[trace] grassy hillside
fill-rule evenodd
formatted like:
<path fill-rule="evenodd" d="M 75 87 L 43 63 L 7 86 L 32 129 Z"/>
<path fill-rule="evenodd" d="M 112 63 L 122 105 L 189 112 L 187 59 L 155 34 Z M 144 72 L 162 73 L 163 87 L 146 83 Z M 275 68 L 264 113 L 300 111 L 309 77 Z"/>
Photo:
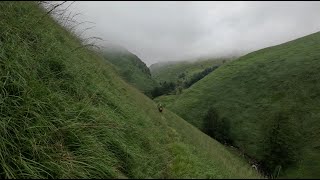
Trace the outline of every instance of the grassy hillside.
<path fill-rule="evenodd" d="M 182 93 L 184 89 L 188 88 L 206 76 L 210 73 L 215 70 L 222 64 L 233 59 L 230 58 L 228 59 L 198 59 L 197 61 L 193 62 L 188 61 L 172 62 L 158 63 L 154 64 L 149 68 L 152 70 L 153 78 L 159 82 L 159 86 L 154 88 L 151 92 L 151 97 L 164 100 L 166 99 L 171 100 L 173 99 L 174 95 L 178 95 Z M 166 97 L 170 95 L 169 99 Z"/>
<path fill-rule="evenodd" d="M 173 113 L 165 109 L 161 115 L 158 111 L 154 102 L 117 76 L 110 64 L 106 63 L 102 56 L 90 50 L 80 47 L 80 41 L 62 28 L 37 7 L 36 3 L 28 2 L 0 2 L 0 38 L 0 178 L 197 178 L 255 178 L 259 176 L 245 161 L 227 150 L 220 144 L 195 128 Z"/>
<path fill-rule="evenodd" d="M 144 62 L 143 62 L 135 55 L 123 48 L 109 48 L 104 50 L 104 55 L 105 59 L 112 63 L 115 67 L 117 71 L 120 75 L 122 77 L 128 82 L 146 94 L 148 94 L 154 87 L 158 86 L 158 84 L 155 80 L 151 78 L 151 74 L 149 69 Z"/>
<path fill-rule="evenodd" d="M 157 63 L 150 66 L 150 70 L 153 78 L 159 82 L 165 82 L 163 81 L 171 82 L 175 82 L 179 80 L 184 81 L 188 79 L 194 74 L 198 73 L 209 67 L 211 67 L 217 65 L 223 64 L 223 59 L 207 59 L 205 60 L 200 60 L 193 62 L 184 61 L 180 61 L 165 63 Z M 227 61 L 226 59 L 225 62 Z"/>
<path fill-rule="evenodd" d="M 214 106 L 220 118 L 230 120 L 230 136 L 234 141 L 234 143 L 250 155 L 257 159 L 273 165 L 282 164 L 281 177 L 315 178 L 320 176 L 320 120 L 320 111 L 319 107 L 320 101 L 320 32 L 289 42 L 280 45 L 267 48 L 248 54 L 235 61 L 223 65 L 187 90 L 170 106 L 171 110 L 199 128 L 204 129 L 203 120 L 209 108 Z"/>
<path fill-rule="evenodd" d="M 178 99 L 179 99 L 181 94 L 177 94 L 173 95 L 164 95 L 157 97 L 153 99 L 156 103 L 160 103 L 166 107 L 169 106 L 167 107 L 172 107 L 174 102 Z"/>

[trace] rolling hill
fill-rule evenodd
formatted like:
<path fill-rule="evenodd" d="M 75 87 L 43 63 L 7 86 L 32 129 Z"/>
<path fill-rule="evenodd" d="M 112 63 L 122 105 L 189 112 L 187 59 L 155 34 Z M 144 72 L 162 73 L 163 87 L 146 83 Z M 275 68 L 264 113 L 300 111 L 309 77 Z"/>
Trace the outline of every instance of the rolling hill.
<path fill-rule="evenodd" d="M 283 44 L 259 50 L 248 54 L 232 62 L 223 65 L 185 91 L 175 100 L 170 99 L 168 107 L 190 123 L 203 130 L 207 128 L 204 121 L 210 107 L 214 108 L 219 119 L 230 122 L 230 130 L 229 135 L 235 145 L 260 162 L 271 173 L 280 172 L 280 177 L 291 178 L 315 178 L 320 177 L 320 120 L 320 111 L 319 107 L 320 101 L 320 33 L 318 32 Z"/>
<path fill-rule="evenodd" d="M 137 89 L 120 78 L 110 63 L 106 62 L 103 55 L 84 47 L 80 40 L 58 24 L 43 10 L 34 2 L 0 2 L 0 39 L 0 169 L 0 178 L 7 178 L 184 178 L 261 178 L 259 174 L 249 166 L 247 162 L 167 109 L 162 113 L 158 112 L 156 104 Z"/>
<path fill-rule="evenodd" d="M 209 67 L 218 66 L 229 60 L 227 59 L 199 59 L 201 60 L 193 61 L 184 61 L 166 62 L 162 62 L 150 65 L 150 70 L 153 78 L 159 82 L 165 82 L 163 81 L 171 82 L 175 82 L 179 80 L 184 81 L 188 80 L 191 76 L 204 70 Z"/>
<path fill-rule="evenodd" d="M 158 102 L 159 99 L 170 102 L 173 100 L 175 95 L 181 94 L 184 90 L 188 88 L 206 76 L 210 73 L 215 70 L 222 64 L 233 59 L 233 58 L 210 59 L 206 58 L 200 58 L 195 61 L 183 61 L 169 62 L 157 63 L 150 66 L 150 68 L 152 71 L 152 77 L 159 82 L 159 86 L 154 88 L 151 92 L 151 98 Z"/>
<path fill-rule="evenodd" d="M 150 92 L 153 88 L 158 86 L 158 84 L 151 76 L 150 70 L 149 69 L 144 62 L 141 61 L 138 57 L 122 47 L 109 47 L 103 50 L 103 55 L 106 60 L 110 62 L 114 65 L 116 70 L 119 74 L 122 77 L 128 82 L 140 90 L 144 93 L 148 95 L 150 94 Z"/>

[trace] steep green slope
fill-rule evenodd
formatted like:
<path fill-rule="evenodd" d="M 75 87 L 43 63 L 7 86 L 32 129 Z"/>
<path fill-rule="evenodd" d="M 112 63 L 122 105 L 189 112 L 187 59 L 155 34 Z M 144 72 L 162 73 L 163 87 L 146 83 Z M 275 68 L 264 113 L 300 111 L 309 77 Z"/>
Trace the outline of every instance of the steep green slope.
<path fill-rule="evenodd" d="M 177 94 L 173 95 L 164 95 L 154 98 L 153 101 L 157 102 L 155 103 L 160 103 L 166 107 L 168 106 L 169 107 L 173 106 L 173 102 L 174 104 L 176 100 L 179 99 L 181 94 Z"/>
<path fill-rule="evenodd" d="M 78 39 L 62 28 L 37 7 L 36 3 L 28 2 L 0 2 L 0 38 L 0 172 L 0 178 L 178 178 L 232 178 L 253 178 L 259 176 L 245 161 L 227 150 L 220 144 L 207 136 L 166 109 L 162 114 L 158 112 L 154 102 L 117 76 L 110 64 L 106 63 L 102 56 L 90 50 L 82 48 Z"/>
<path fill-rule="evenodd" d="M 320 33 L 316 33 L 284 44 L 263 49 L 246 55 L 233 62 L 223 65 L 187 90 L 173 103 L 169 107 L 180 116 L 201 129 L 203 129 L 203 118 L 211 105 L 217 110 L 219 117 L 230 120 L 230 136 L 236 145 L 252 156 L 268 165 L 282 165 L 281 177 L 320 177 L 320 120 L 320 90 Z"/>
<path fill-rule="evenodd" d="M 153 64 L 150 68 L 153 73 L 152 73 L 160 83 L 165 82 L 174 82 L 175 86 L 175 90 L 168 93 L 159 93 L 159 96 L 154 96 L 153 100 L 158 103 L 165 105 L 169 105 L 173 103 L 178 99 L 180 94 L 183 93 L 184 89 L 188 88 L 203 78 L 213 71 L 217 69 L 220 65 L 232 60 L 232 58 L 227 59 L 214 59 L 200 60 L 193 62 L 181 61 L 183 62 L 175 62 L 159 63 Z M 152 92 L 153 95 L 157 93 Z M 161 92 L 164 90 L 158 90 Z M 162 85 L 164 84 L 159 84 Z"/>
<path fill-rule="evenodd" d="M 159 82 L 165 82 L 163 81 L 171 82 L 175 82 L 178 80 L 184 81 L 188 79 L 194 74 L 198 73 L 209 67 L 216 66 L 223 64 L 224 60 L 225 59 L 208 59 L 204 60 L 199 60 L 194 62 L 182 61 L 173 62 L 165 63 L 157 63 L 150 66 L 150 70 L 153 78 L 157 80 Z M 226 59 L 225 62 L 227 61 Z"/>
<path fill-rule="evenodd" d="M 115 67 L 117 71 L 125 80 L 146 94 L 149 94 L 152 89 L 157 86 L 158 86 L 158 84 L 155 80 L 151 78 L 151 74 L 149 69 L 144 62 L 143 62 L 135 55 L 123 48 L 116 48 L 113 47 L 105 49 L 103 55 L 105 59 L 112 63 Z"/>

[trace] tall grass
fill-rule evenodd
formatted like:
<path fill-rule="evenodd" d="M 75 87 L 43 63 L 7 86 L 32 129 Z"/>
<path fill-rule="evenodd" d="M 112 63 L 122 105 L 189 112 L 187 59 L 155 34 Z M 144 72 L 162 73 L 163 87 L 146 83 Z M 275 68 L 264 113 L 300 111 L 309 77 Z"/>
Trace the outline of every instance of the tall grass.
<path fill-rule="evenodd" d="M 190 177 L 204 177 L 207 173 L 212 177 L 260 177 L 243 160 L 228 152 L 214 141 L 188 124 L 182 132 L 192 132 L 202 139 L 202 145 L 181 139 L 185 135 L 176 132 L 175 128 L 180 129 L 179 124 L 186 124 L 183 120 L 168 111 L 165 117 L 158 113 L 155 103 L 119 78 L 109 65 L 103 59 L 101 55 L 86 48 L 79 48 L 82 42 L 65 29 L 60 26 L 49 16 L 42 16 L 46 13 L 33 2 L 0 2 L 0 161 L 0 178 L 151 178 Z M 226 154 L 219 158 L 211 157 L 206 158 L 205 154 L 220 151 Z M 208 149 L 202 149 L 205 144 L 218 148 Z M 181 163 L 181 159 L 188 159 L 190 156 L 194 160 Z M 180 149 L 175 152 L 173 148 L 179 145 Z M 177 123 L 175 127 L 170 126 L 172 122 Z M 182 171 L 191 173 L 181 175 Z M 219 167 L 221 171 L 212 170 Z M 222 161 L 233 162 L 223 164 Z M 198 151 L 192 150 L 197 146 Z"/>

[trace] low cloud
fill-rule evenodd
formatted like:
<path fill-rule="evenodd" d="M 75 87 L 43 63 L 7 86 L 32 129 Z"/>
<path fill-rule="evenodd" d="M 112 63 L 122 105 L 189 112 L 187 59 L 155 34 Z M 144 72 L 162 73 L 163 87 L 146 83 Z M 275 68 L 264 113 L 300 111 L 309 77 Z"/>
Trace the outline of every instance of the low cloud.
<path fill-rule="evenodd" d="M 161 61 L 167 61 L 211 55 L 216 57 L 235 54 L 239 55 L 270 46 L 278 44 L 319 31 L 320 31 L 320 2 L 286 2 L 192 2 L 188 1 L 184 2 L 128 2 L 122 1 L 116 2 L 104 1 L 88 2 L 76 2 L 70 9 L 73 11 L 84 13 L 78 20 L 87 20 L 95 23 L 95 28 L 87 32 L 89 36 L 100 36 L 108 42 L 116 43 L 126 48 L 138 56 L 148 65 Z"/>

